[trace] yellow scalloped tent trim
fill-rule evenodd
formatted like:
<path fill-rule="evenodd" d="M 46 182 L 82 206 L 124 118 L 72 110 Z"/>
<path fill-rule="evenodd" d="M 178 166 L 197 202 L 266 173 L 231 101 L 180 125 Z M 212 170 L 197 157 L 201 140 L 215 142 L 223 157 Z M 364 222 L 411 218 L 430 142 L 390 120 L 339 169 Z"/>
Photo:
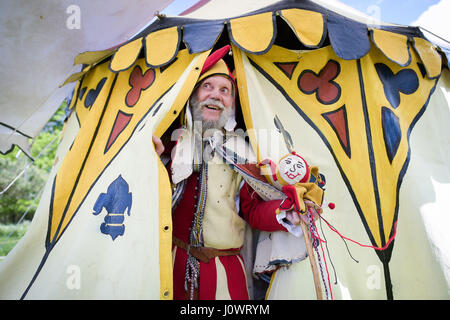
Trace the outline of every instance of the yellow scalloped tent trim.
<path fill-rule="evenodd" d="M 303 44 L 308 47 L 315 48 L 320 46 L 324 37 L 325 29 L 325 23 L 323 17 L 321 13 L 317 12 L 294 8 L 295 9 L 291 9 L 281 10 L 280 15 L 288 24 L 296 35 L 299 40 Z"/>
<path fill-rule="evenodd" d="M 427 73 L 427 76 L 431 79 L 438 77 L 441 73 L 442 67 L 442 57 L 437 51 L 434 45 L 426 40 L 421 38 L 413 37 L 413 45 L 424 65 Z"/>
<path fill-rule="evenodd" d="M 272 45 L 276 30 L 274 26 L 273 13 L 271 12 L 267 12 L 265 13 L 243 17 L 229 20 L 231 33 L 230 37 L 235 44 L 243 50 L 254 54 L 263 53 L 270 49 Z"/>
<path fill-rule="evenodd" d="M 146 63 L 151 67 L 155 68 L 160 67 L 172 61 L 177 54 L 179 46 L 181 35 L 178 27 L 173 27 L 165 29 L 159 30 L 149 34 L 145 37 L 146 59 Z"/>
<path fill-rule="evenodd" d="M 401 66 L 408 66 L 411 60 L 411 55 L 409 51 L 408 40 L 408 36 L 383 30 L 375 29 L 371 29 L 372 40 L 375 44 L 387 58 Z"/>
<path fill-rule="evenodd" d="M 111 71 L 116 72 L 123 71 L 127 69 L 132 66 L 137 59 L 141 50 L 142 46 L 142 38 L 139 38 L 124 45 L 119 48 L 112 58 L 110 63 L 110 67 Z"/>
<path fill-rule="evenodd" d="M 112 55 L 110 66 L 111 71 L 116 72 L 124 71 L 132 66 L 138 57 L 143 45 L 145 49 L 145 56 L 146 64 L 153 69 L 170 64 L 177 55 L 182 38 L 182 26 L 175 26 L 155 31 L 116 48 L 98 51 L 93 51 L 82 53 L 75 58 L 75 64 L 84 64 L 92 66 Z M 406 35 L 381 29 L 370 28 L 372 43 L 390 60 L 402 66 L 408 66 L 411 59 L 410 42 L 419 55 L 429 78 L 435 78 L 440 75 L 442 66 L 442 58 L 436 47 L 427 40 L 416 37 L 412 39 Z M 242 50 L 254 54 L 264 54 L 272 47 L 277 33 L 275 22 L 274 12 L 267 12 L 258 14 L 235 18 L 227 21 L 229 34 L 232 43 Z M 327 32 L 326 19 L 321 13 L 302 9 L 292 8 L 276 12 L 290 27 L 301 43 L 310 48 L 316 48 L 321 46 Z M 72 74 L 62 85 L 79 80 L 91 69 L 87 68 L 82 71 Z"/>

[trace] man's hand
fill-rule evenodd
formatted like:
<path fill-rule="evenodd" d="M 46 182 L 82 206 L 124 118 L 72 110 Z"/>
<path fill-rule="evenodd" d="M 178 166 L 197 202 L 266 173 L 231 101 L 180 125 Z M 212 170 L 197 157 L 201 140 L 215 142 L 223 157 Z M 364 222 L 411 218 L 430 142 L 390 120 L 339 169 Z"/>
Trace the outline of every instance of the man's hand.
<path fill-rule="evenodd" d="M 305 215 L 301 215 L 296 212 L 295 210 L 291 210 L 286 213 L 286 219 L 294 225 L 299 225 L 302 219 L 306 225 L 309 225 L 309 219 L 305 213 Z"/>
<path fill-rule="evenodd" d="M 310 221 L 307 215 L 299 215 L 295 210 L 291 210 L 286 213 L 286 219 L 292 223 L 292 224 L 296 225 L 300 224 L 300 219 L 301 219 L 307 224 L 305 225 L 309 225 Z M 313 219 L 316 220 L 322 212 L 322 211 L 321 207 L 310 201 L 306 200 L 305 199 L 305 203 L 307 210 L 310 210 Z"/>
<path fill-rule="evenodd" d="M 159 157 L 162 153 L 163 153 L 165 148 L 164 147 L 163 143 L 162 143 L 161 139 L 154 135 L 152 137 L 153 144 L 154 142 L 155 150 Z"/>
<path fill-rule="evenodd" d="M 296 225 L 300 224 L 300 216 L 295 210 L 291 210 L 291 211 L 286 212 L 286 219 L 294 225 Z"/>

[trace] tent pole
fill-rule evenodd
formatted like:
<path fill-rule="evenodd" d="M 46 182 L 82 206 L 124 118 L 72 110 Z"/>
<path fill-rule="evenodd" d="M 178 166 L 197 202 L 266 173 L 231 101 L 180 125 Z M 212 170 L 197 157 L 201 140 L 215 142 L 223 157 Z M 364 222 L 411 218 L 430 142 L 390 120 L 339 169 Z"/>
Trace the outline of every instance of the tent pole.
<path fill-rule="evenodd" d="M 308 228 L 305 222 L 301 219 L 300 218 L 300 223 L 304 237 L 306 247 L 313 275 L 317 300 L 323 300 L 321 285 L 319 275 L 319 273 L 315 256 L 313 250 L 310 237 Z"/>

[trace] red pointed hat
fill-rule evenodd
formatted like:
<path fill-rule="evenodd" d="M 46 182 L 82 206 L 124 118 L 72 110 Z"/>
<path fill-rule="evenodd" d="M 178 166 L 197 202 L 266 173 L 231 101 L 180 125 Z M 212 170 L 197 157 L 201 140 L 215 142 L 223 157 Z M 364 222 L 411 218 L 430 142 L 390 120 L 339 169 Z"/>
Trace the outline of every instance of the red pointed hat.
<path fill-rule="evenodd" d="M 201 82 L 204 79 L 210 76 L 215 75 L 222 75 L 231 79 L 233 83 L 235 83 L 235 79 L 224 60 L 222 58 L 230 51 L 231 47 L 229 44 L 211 53 L 206 60 L 201 71 L 200 76 L 197 82 Z"/>

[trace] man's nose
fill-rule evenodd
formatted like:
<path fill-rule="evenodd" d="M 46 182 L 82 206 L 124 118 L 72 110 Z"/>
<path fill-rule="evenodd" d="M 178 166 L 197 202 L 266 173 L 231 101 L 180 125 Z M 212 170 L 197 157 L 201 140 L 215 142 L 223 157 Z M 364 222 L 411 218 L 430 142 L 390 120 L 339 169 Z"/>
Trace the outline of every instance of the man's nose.
<path fill-rule="evenodd" d="M 219 89 L 213 88 L 210 92 L 210 98 L 221 101 L 221 97 Z"/>

